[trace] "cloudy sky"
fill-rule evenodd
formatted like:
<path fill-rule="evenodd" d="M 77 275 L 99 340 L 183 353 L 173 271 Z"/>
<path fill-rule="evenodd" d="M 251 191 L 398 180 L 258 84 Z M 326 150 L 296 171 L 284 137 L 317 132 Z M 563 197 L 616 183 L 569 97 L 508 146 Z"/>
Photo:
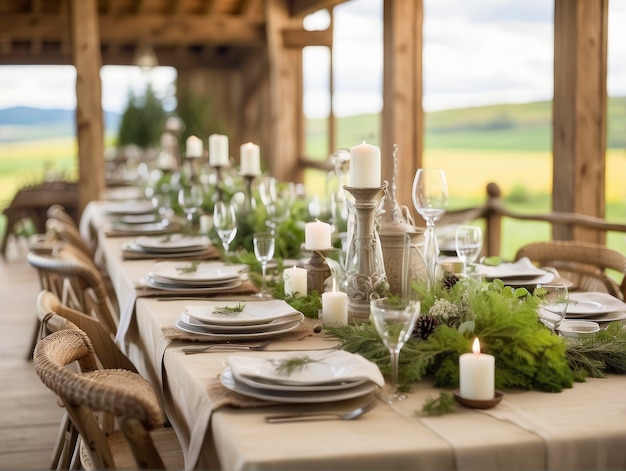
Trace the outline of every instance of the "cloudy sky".
<path fill-rule="evenodd" d="M 553 0 L 425 0 L 423 69 L 424 77 L 424 106 L 427 111 L 505 102 L 521 102 L 550 99 L 552 95 Z M 335 111 L 338 116 L 380 111 L 382 80 L 382 0 L 353 0 L 336 8 L 335 29 Z M 0 107 L 25 106 L 71 108 L 75 106 L 74 71 L 72 67 L 32 67 L 0 67 Z M 158 68 L 147 76 L 134 67 L 104 67 L 101 73 L 103 84 L 103 105 L 106 110 L 122 112 L 130 89 L 142 90 L 148 78 L 162 94 L 172 94 L 175 71 L 169 68 Z M 611 0 L 609 19 L 609 73 L 607 86 L 610 95 L 626 95 L 626 1 Z M 327 72 L 320 66 L 326 55 L 322 52 L 313 50 L 306 53 L 306 85 L 305 110 L 308 116 L 323 116 L 329 109 L 324 91 L 328 83 Z"/>

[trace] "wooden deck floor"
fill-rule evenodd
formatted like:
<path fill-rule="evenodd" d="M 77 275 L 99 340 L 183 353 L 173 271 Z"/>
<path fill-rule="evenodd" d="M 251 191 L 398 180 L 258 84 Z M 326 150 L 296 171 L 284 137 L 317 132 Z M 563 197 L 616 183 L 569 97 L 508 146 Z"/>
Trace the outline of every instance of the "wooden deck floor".
<path fill-rule="evenodd" d="M 0 470 L 35 469 L 47 469 L 50 463 L 53 445 L 56 438 L 63 410 L 58 406 L 55 395 L 42 384 L 34 371 L 32 362 L 26 359 L 35 323 L 35 300 L 40 288 L 36 273 L 28 264 L 25 258 L 28 249 L 23 241 L 13 241 L 7 252 L 7 259 L 0 259 L 0 446 Z"/>

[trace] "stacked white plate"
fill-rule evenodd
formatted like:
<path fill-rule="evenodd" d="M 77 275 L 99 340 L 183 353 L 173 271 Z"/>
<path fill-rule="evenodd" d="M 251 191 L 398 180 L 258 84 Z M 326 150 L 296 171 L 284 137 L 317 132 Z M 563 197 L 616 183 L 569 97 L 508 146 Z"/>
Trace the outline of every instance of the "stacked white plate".
<path fill-rule="evenodd" d="M 626 320 L 626 303 L 614 297 L 607 293 L 599 292 L 571 292 L 568 296 L 569 301 L 567 306 L 566 319 L 573 319 L 581 321 L 608 322 Z"/>
<path fill-rule="evenodd" d="M 275 353 L 267 352 L 262 355 L 247 356 L 241 355 L 231 355 L 228 359 L 228 365 L 221 374 L 221 382 L 226 388 L 247 396 L 276 402 L 291 403 L 312 403 L 343 400 L 363 396 L 384 385 L 384 378 L 376 365 L 359 355 L 339 350 L 329 351 L 306 351 Z M 295 359 L 301 359 L 302 366 L 289 371 L 281 367 L 287 361 L 291 362 Z"/>
<path fill-rule="evenodd" d="M 211 243 L 210 239 L 204 236 L 196 237 L 185 236 L 181 234 L 173 234 L 173 235 L 153 237 L 155 236 L 145 236 L 139 237 L 125 244 L 123 249 L 140 254 L 153 255 L 160 258 L 197 256 L 206 254 Z"/>
<path fill-rule="evenodd" d="M 279 336 L 299 327 L 304 317 L 302 313 L 292 308 L 289 304 L 282 300 L 254 301 L 207 301 L 200 305 L 189 305 L 180 315 L 174 326 L 186 332 L 220 338 L 228 341 L 249 340 Z M 229 308 L 241 307 L 241 311 L 229 312 Z"/>
<path fill-rule="evenodd" d="M 198 293 L 221 291 L 238 287 L 247 276 L 247 265 L 243 264 L 228 265 L 222 262 L 215 261 L 197 262 L 182 262 L 166 261 L 155 263 L 151 271 L 143 279 L 144 283 L 150 287 L 168 291 L 188 291 L 192 290 Z"/>
<path fill-rule="evenodd" d="M 496 266 L 490 266 L 482 264 L 476 264 L 475 273 L 488 280 L 501 279 L 507 286 L 534 286 L 548 283 L 554 280 L 555 275 L 549 271 L 536 267 L 526 256 L 517 261 L 512 263 L 502 263 Z"/>

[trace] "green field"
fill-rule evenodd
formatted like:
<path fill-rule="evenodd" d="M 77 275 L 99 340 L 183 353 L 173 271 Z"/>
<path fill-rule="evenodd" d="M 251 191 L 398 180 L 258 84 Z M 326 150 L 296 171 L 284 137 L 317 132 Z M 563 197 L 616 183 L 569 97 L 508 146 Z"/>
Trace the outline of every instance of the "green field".
<path fill-rule="evenodd" d="M 424 144 L 424 165 L 445 168 L 449 185 L 451 209 L 483 203 L 487 183 L 496 182 L 502 189 L 507 205 L 516 210 L 534 213 L 549 212 L 552 174 L 551 153 L 551 102 L 538 102 L 519 105 L 496 105 L 470 109 L 448 110 L 427 114 Z M 7 142 L 0 141 L 0 202 L 8 202 L 19 187 L 39 182 L 50 172 L 76 178 L 76 145 L 73 135 Z M 611 97 L 608 106 L 608 142 L 606 183 L 607 219 L 616 222 L 626 222 L 626 187 L 622 184 L 626 171 L 626 97 Z M 364 140 L 380 146 L 380 115 L 372 114 L 337 119 L 337 148 L 348 148 Z M 505 220 L 503 257 L 511 257 L 519 246 L 533 240 L 546 240 L 550 238 L 549 227 L 544 223 L 533 223 Z M 315 119 L 307 121 L 307 154 L 319 160 L 327 159 L 326 120 Z M 307 172 L 306 187 L 317 189 L 320 198 L 325 175 L 320 172 Z M 625 252 L 626 235 L 610 234 L 608 245 Z M 4 218 L 0 218 L 0 231 L 3 231 Z M 20 134 L 25 136 L 29 134 L 22 128 Z M 410 207 L 411 202 L 399 202 Z"/>

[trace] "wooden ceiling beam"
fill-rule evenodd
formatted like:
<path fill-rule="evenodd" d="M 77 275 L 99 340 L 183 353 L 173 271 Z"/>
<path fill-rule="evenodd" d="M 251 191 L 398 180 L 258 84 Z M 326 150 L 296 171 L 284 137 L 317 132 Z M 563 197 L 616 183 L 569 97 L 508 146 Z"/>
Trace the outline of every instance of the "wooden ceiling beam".
<path fill-rule="evenodd" d="M 116 17 L 108 15 L 99 17 L 99 24 L 102 42 L 133 42 L 146 41 L 156 44 L 246 44 L 264 43 L 265 37 L 261 24 L 250 19 L 226 15 L 202 16 L 186 14 L 172 15 L 150 14 L 128 15 Z M 69 25 L 68 20 L 60 16 L 48 17 L 44 19 L 22 14 L 0 15 L 0 31 L 15 40 L 26 39 L 38 36 L 44 39 L 64 39 L 68 35 Z"/>
<path fill-rule="evenodd" d="M 303 48 L 309 46 L 322 46 L 331 47 L 333 42 L 333 35 L 332 30 L 316 31 L 308 31 L 301 29 L 284 29 L 282 32 L 284 47 L 289 48 Z"/>
<path fill-rule="evenodd" d="M 348 0 L 288 0 L 290 15 L 294 17 L 303 17 L 309 14 L 322 9 L 330 9 L 339 4 L 345 3 Z"/>

